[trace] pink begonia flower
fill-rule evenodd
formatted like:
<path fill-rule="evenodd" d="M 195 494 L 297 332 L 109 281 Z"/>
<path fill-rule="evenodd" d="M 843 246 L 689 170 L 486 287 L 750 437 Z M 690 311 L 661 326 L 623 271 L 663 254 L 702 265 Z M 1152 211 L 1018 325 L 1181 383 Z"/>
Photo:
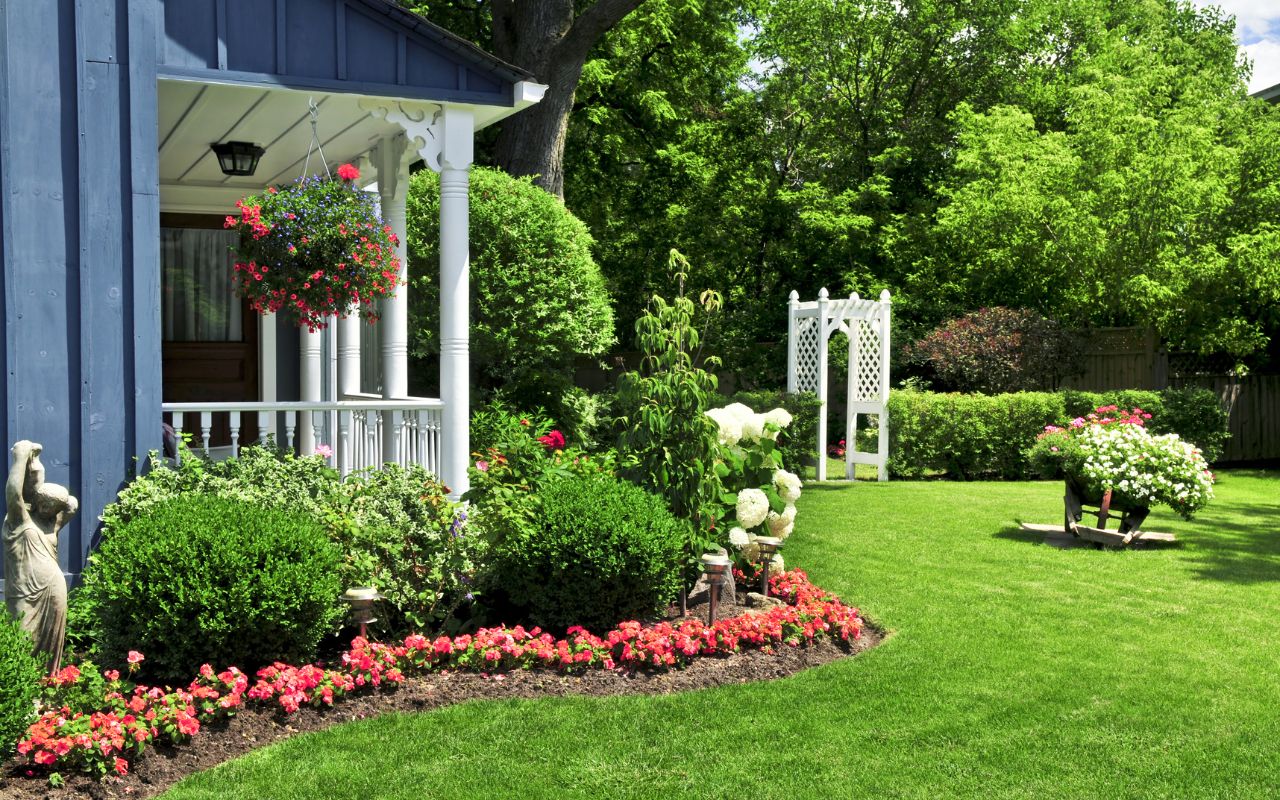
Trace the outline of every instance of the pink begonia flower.
<path fill-rule="evenodd" d="M 483 472 L 487 472 L 489 466 L 489 462 L 482 460 L 477 460 L 475 464 L 477 470 Z"/>
<path fill-rule="evenodd" d="M 327 459 L 333 455 L 333 451 L 331 447 L 325 444 L 317 444 L 314 449 L 315 454 Z"/>

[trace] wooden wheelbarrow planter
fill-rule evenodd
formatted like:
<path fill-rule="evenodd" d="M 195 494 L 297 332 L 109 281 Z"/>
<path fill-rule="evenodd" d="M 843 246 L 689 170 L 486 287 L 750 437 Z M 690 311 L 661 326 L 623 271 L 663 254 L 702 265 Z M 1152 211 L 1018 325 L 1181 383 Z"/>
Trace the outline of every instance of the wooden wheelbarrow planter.
<path fill-rule="evenodd" d="M 1065 512 L 1063 526 L 1028 523 L 1022 523 L 1022 529 L 1046 534 L 1046 543 L 1063 545 L 1081 540 L 1092 543 L 1096 547 L 1109 547 L 1126 548 L 1138 543 L 1158 542 L 1167 543 L 1177 542 L 1174 534 L 1140 530 L 1140 526 L 1149 514 L 1149 507 L 1139 507 L 1120 509 L 1112 506 L 1112 493 L 1109 489 L 1099 498 L 1090 498 L 1080 485 L 1068 478 L 1064 499 Z M 1086 511 L 1097 516 L 1097 527 L 1080 524 Z M 1106 526 L 1110 518 L 1119 515 L 1119 524 L 1116 530 L 1107 530 Z M 1089 511 L 1086 506 L 1093 506 L 1097 511 Z"/>

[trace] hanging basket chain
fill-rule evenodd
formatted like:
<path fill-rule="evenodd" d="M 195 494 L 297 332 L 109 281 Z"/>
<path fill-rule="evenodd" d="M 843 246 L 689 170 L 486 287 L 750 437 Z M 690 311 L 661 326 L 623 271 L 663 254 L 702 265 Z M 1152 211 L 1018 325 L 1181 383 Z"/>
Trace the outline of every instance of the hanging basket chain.
<path fill-rule="evenodd" d="M 318 106 L 313 97 L 309 97 L 308 104 L 312 134 L 302 172 L 302 179 L 308 178 L 310 160 L 313 152 L 318 153 L 326 175 L 330 172 L 318 135 Z"/>

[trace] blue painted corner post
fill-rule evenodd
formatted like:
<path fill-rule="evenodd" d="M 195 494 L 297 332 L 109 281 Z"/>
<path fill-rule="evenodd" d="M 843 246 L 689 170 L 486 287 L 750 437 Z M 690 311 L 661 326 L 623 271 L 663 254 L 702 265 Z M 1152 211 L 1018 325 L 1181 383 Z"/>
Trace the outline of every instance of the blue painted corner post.
<path fill-rule="evenodd" d="M 2 255 L 3 331 L 0 440 L 6 450 L 18 438 L 42 443 L 49 481 L 66 485 L 81 501 L 81 515 L 64 529 L 59 549 L 65 571 L 74 577 L 81 573 L 100 512 L 135 470 L 134 456 L 160 446 L 159 226 L 156 63 L 161 0 L 59 0 L 50 3 L 0 2 L 0 251 Z"/>

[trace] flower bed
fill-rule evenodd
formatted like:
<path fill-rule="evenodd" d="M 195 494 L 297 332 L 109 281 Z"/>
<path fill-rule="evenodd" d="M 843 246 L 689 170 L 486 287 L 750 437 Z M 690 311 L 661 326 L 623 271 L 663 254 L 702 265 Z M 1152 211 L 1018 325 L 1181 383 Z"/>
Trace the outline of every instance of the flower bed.
<path fill-rule="evenodd" d="M 412 634 L 399 644 L 381 644 L 357 637 L 334 666 L 277 664 L 259 671 L 255 684 L 234 667 L 219 673 L 206 665 L 186 690 L 134 685 L 109 670 L 98 708 L 62 706 L 47 709 L 28 730 L 18 749 L 23 758 L 55 775 L 57 770 L 81 771 L 100 776 L 112 771 L 123 775 L 150 743 L 185 743 L 205 726 L 252 702 L 290 715 L 304 706 L 331 706 L 352 693 L 394 688 L 413 675 L 454 670 L 493 674 L 517 670 L 542 669 L 570 673 L 603 670 L 659 672 L 682 667 L 699 657 L 720 657 L 744 651 L 800 646 L 824 637 L 847 642 L 860 638 L 863 624 L 858 611 L 811 583 L 803 571 L 795 570 L 770 578 L 770 593 L 787 604 L 709 624 L 693 618 L 647 625 L 633 621 L 620 624 L 602 637 L 576 627 L 563 638 L 521 626 L 483 629 L 474 634 L 432 638 Z M 67 667 L 49 687 L 54 697 L 73 695 L 92 682 L 75 667 Z"/>

